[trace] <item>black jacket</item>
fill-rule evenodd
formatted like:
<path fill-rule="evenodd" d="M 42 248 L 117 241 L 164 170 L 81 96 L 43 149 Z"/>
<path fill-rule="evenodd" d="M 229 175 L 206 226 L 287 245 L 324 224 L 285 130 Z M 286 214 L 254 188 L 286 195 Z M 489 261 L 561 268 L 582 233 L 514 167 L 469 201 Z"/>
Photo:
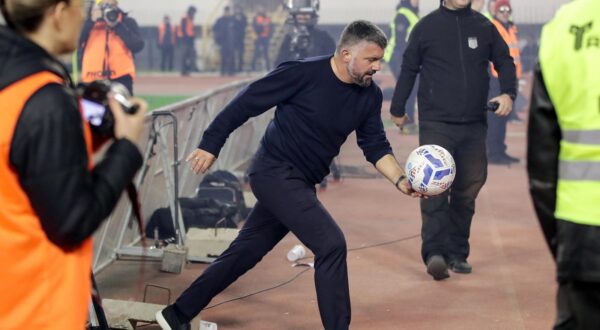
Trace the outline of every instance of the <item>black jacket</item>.
<path fill-rule="evenodd" d="M 214 36 L 215 42 L 220 46 L 222 50 L 226 49 L 227 50 L 232 51 L 236 44 L 236 33 L 237 23 L 236 19 L 232 16 L 221 16 L 217 21 L 213 27 Z"/>
<path fill-rule="evenodd" d="M 542 72 L 538 63 L 534 70 L 534 79 L 532 91 L 528 130 L 527 157 L 527 170 L 529 178 L 530 192 L 535 210 L 547 243 L 557 263 L 557 280 L 562 281 L 572 280 L 600 282 L 600 227 L 579 224 L 555 218 L 554 213 L 556 208 L 560 145 L 562 135 L 555 108 L 546 89 Z"/>
<path fill-rule="evenodd" d="M 485 109 L 489 86 L 489 61 L 493 62 L 499 73 L 502 94 L 509 94 L 514 100 L 517 90 L 516 69 L 508 47 L 493 24 L 486 18 L 469 7 L 454 11 L 441 7 L 420 20 L 411 33 L 408 45 L 403 57 L 402 70 L 395 89 L 390 112 L 395 116 L 403 116 L 405 112 L 405 104 L 412 90 L 416 75 L 420 72 L 420 85 L 418 93 L 419 111 L 419 120 L 459 123 L 486 121 Z"/>
<path fill-rule="evenodd" d="M 66 83 L 62 85 L 50 84 L 37 91 L 27 102 L 17 122 L 10 148 L 9 160 L 18 175 L 19 181 L 41 221 L 42 227 L 51 241 L 64 249 L 74 248 L 91 235 L 114 208 L 126 184 L 130 182 L 142 163 L 141 154 L 135 145 L 124 139 L 114 142 L 107 151 L 105 157 L 90 171 L 87 167 L 88 160 L 78 101 L 70 78 L 63 65 L 39 46 L 5 27 L 0 26 L 0 91 L 27 76 L 42 71 L 50 71 L 62 77 Z"/>

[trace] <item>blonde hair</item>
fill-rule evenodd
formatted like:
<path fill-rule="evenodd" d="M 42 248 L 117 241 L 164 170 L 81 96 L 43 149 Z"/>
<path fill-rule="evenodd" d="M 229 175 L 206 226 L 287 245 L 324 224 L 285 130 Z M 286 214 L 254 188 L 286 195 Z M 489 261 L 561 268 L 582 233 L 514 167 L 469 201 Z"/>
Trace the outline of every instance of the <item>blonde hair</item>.
<path fill-rule="evenodd" d="M 13 29 L 24 32 L 33 32 L 37 30 L 41 23 L 44 15 L 47 9 L 61 2 L 65 2 L 70 5 L 71 0 L 0 0 L 0 9 L 8 26 Z"/>

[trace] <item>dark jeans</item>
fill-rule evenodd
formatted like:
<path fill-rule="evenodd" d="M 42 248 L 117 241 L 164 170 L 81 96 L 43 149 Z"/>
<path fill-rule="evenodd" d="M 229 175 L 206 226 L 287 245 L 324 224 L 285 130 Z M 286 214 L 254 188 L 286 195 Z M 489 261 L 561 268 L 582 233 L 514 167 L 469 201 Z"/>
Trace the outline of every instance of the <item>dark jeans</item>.
<path fill-rule="evenodd" d="M 253 267 L 290 231 L 315 254 L 315 278 L 318 304 L 324 329 L 348 329 L 351 315 L 346 258 L 347 251 L 344 235 L 332 217 L 317 199 L 314 184 L 307 182 L 301 173 L 291 164 L 273 159 L 260 150 L 256 155 L 249 173 L 251 188 L 258 201 L 237 237 L 226 251 L 209 266 L 176 301 L 176 308 L 190 319 L 196 316 L 209 303 L 211 299 L 231 284 L 240 276 Z"/>
<path fill-rule="evenodd" d="M 495 158 L 505 156 L 507 147 L 505 142 L 506 138 L 506 131 L 508 119 L 510 117 L 499 117 L 489 110 L 487 114 L 488 130 L 486 138 L 487 154 L 488 158 Z M 489 99 L 499 95 L 500 87 L 499 80 L 491 77 L 490 84 L 490 90 Z M 515 110 L 513 107 L 513 113 Z"/>
<path fill-rule="evenodd" d="M 578 330 L 597 329 L 600 325 L 600 283 L 592 282 L 581 282 L 576 281 L 560 283 L 557 296 L 557 319 L 553 329 L 557 330 Z"/>
<path fill-rule="evenodd" d="M 236 64 L 235 62 L 236 68 L 236 72 L 241 72 L 243 71 L 244 63 L 244 58 L 245 46 L 242 41 L 242 43 L 236 46 L 234 50 Z"/>
<path fill-rule="evenodd" d="M 193 71 L 197 71 L 196 62 L 196 52 L 193 38 L 191 39 L 184 41 L 182 55 L 182 75 L 186 75 Z"/>
<path fill-rule="evenodd" d="M 485 147 L 486 126 L 483 122 L 455 124 L 427 121 L 419 121 L 419 135 L 420 145 L 435 144 L 443 147 L 451 153 L 456 163 L 456 176 L 450 189 L 442 194 L 428 199 L 422 199 L 420 203 L 422 219 L 422 257 L 425 262 L 430 255 L 442 255 L 448 260 L 466 260 L 470 252 L 469 239 L 471 222 L 475 208 L 475 200 L 487 177 L 487 163 Z"/>
<path fill-rule="evenodd" d="M 173 69 L 173 65 L 174 47 L 170 46 L 164 46 L 160 48 L 161 52 L 161 71 L 172 71 Z"/>
<path fill-rule="evenodd" d="M 227 47 L 221 46 L 220 51 L 221 59 L 220 74 L 223 76 L 230 75 L 234 75 L 236 70 L 235 67 L 235 56 L 233 47 Z"/>
<path fill-rule="evenodd" d="M 255 42 L 252 63 L 252 70 L 255 71 L 256 69 L 256 63 L 259 58 L 263 55 L 265 62 L 265 70 L 270 70 L 269 51 L 269 38 L 263 37 L 258 37 Z"/>

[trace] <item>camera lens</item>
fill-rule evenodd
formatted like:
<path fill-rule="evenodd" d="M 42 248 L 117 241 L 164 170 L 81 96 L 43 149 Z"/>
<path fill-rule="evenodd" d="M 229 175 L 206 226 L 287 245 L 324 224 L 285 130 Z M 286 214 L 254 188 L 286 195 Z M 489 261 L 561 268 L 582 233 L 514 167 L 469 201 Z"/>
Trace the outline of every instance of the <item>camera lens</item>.
<path fill-rule="evenodd" d="M 119 12 L 117 9 L 113 8 L 106 8 L 104 11 L 104 19 L 110 22 L 115 22 L 117 21 L 119 16 Z"/>

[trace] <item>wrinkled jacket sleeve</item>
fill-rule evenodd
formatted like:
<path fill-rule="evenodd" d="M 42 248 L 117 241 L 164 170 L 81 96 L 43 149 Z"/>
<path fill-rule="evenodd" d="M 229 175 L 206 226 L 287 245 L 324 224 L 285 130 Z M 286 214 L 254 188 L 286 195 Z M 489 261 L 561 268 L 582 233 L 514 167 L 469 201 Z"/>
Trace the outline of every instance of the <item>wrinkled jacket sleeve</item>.
<path fill-rule="evenodd" d="M 546 240 L 553 255 L 556 256 L 556 221 L 554 214 L 556 203 L 556 190 L 558 178 L 558 169 L 561 133 L 556 112 L 545 86 L 542 73 L 538 64 L 535 69 L 533 88 L 532 93 L 528 131 L 527 154 L 527 170 L 529 181 L 530 192 L 536 212 Z"/>
<path fill-rule="evenodd" d="M 144 48 L 145 44 L 140 32 L 137 22 L 132 18 L 128 16 L 125 16 L 120 24 L 115 25 L 115 31 L 132 53 L 135 54 L 139 52 Z"/>
<path fill-rule="evenodd" d="M 496 28 L 492 24 L 492 50 L 490 59 L 493 63 L 498 73 L 498 77 L 500 84 L 501 94 L 507 94 L 511 97 L 513 101 L 516 99 L 517 92 L 517 84 L 518 82 L 516 74 L 516 67 L 513 59 L 510 54 L 509 47 Z"/>
<path fill-rule="evenodd" d="M 92 170 L 88 169 L 88 160 L 81 119 L 77 100 L 68 88 L 55 84 L 51 84 L 39 90 L 27 102 L 18 120 L 10 147 L 10 162 L 15 169 L 22 187 L 29 199 L 34 210 L 40 219 L 42 227 L 50 241 L 66 250 L 75 248 L 85 240 L 89 238 L 113 209 L 127 184 L 131 181 L 142 163 L 141 154 L 134 144 L 124 139 L 115 141 L 108 149 L 104 157 Z"/>

